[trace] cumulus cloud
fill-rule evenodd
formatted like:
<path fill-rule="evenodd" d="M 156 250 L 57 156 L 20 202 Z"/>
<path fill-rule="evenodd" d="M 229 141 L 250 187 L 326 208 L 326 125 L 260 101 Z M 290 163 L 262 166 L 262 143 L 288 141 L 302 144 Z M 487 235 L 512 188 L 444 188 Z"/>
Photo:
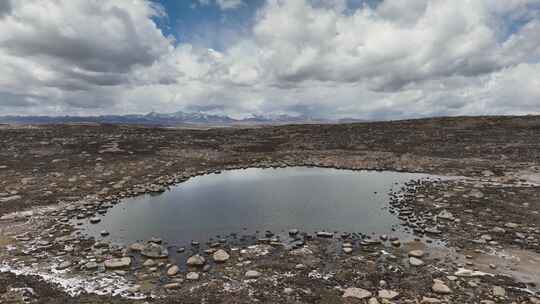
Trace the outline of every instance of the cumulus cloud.
<path fill-rule="evenodd" d="M 356 117 L 379 119 L 442 115 L 539 113 L 540 107 L 540 0 L 476 1 L 403 0 L 369 1 L 323 0 L 267 0 L 256 13 L 251 28 L 236 36 L 220 51 L 206 48 L 202 42 L 173 41 L 165 37 L 153 21 L 167 13 L 153 2 L 141 0 L 129 1 L 30 1 L 14 1 L 0 10 L 0 113 L 87 114 L 190 110 L 221 112 L 238 117 L 254 114 L 277 113 L 302 114 L 324 117 Z M 241 0 L 216 0 L 216 4 L 225 10 L 244 5 Z"/>
<path fill-rule="evenodd" d="M 216 0 L 217 5 L 223 10 L 226 10 L 235 9 L 243 5 L 244 5 L 243 0 Z"/>

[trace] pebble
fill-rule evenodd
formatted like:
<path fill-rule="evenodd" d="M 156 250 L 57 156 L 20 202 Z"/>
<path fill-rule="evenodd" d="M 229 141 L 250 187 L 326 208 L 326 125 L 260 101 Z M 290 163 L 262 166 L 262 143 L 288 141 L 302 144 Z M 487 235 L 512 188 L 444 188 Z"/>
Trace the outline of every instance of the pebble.
<path fill-rule="evenodd" d="M 378 291 L 378 296 L 383 299 L 391 300 L 397 297 L 399 294 L 398 292 L 391 290 L 387 290 L 383 289 Z"/>
<path fill-rule="evenodd" d="M 72 263 L 69 261 L 65 261 L 61 263 L 55 268 L 58 270 L 64 270 L 70 267 L 71 267 Z"/>
<path fill-rule="evenodd" d="M 107 260 L 104 263 L 106 268 L 111 269 L 115 269 L 129 267 L 131 264 L 131 258 L 129 257 L 124 257 L 122 258 L 115 258 Z"/>
<path fill-rule="evenodd" d="M 413 250 L 409 252 L 408 253 L 408 254 L 410 257 L 421 258 L 425 255 L 424 251 L 420 250 Z"/>
<path fill-rule="evenodd" d="M 506 292 L 504 288 L 499 286 L 494 286 L 492 289 L 493 295 L 497 297 L 504 297 L 506 296 Z"/>
<path fill-rule="evenodd" d="M 167 284 L 164 285 L 164 288 L 169 290 L 176 289 L 180 288 L 180 283 L 176 282 L 175 283 L 171 283 Z"/>
<path fill-rule="evenodd" d="M 198 280 L 200 276 L 199 273 L 195 272 L 190 272 L 186 275 L 186 279 L 191 280 Z"/>
<path fill-rule="evenodd" d="M 409 260 L 409 264 L 413 266 L 420 266 L 424 265 L 424 262 L 420 259 L 414 257 L 410 257 Z"/>
<path fill-rule="evenodd" d="M 357 288 L 351 287 L 353 288 L 348 288 L 344 290 L 343 298 L 350 298 L 363 299 L 368 298 L 372 296 L 372 293 L 369 291 L 361 288 Z"/>
<path fill-rule="evenodd" d="M 178 266 L 176 265 L 174 265 L 170 267 L 167 271 L 167 275 L 170 276 L 175 276 L 180 270 Z"/>
<path fill-rule="evenodd" d="M 248 278 L 252 279 L 260 277 L 262 274 L 259 272 L 254 270 L 250 270 L 245 273 L 245 277 Z"/>
<path fill-rule="evenodd" d="M 368 304 L 380 304 L 378 300 L 376 299 L 378 298 L 373 297 L 368 300 Z"/>
<path fill-rule="evenodd" d="M 451 294 L 452 292 L 450 288 L 440 280 L 434 280 L 434 283 L 432 287 L 432 291 L 439 294 Z"/>

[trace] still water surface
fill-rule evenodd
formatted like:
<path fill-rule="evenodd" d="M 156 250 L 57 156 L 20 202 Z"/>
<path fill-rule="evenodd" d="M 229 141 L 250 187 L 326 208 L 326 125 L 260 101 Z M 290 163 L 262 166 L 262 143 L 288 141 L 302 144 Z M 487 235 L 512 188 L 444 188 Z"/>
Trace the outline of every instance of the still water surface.
<path fill-rule="evenodd" d="M 107 238 L 113 241 L 126 243 L 149 239 L 155 236 L 162 238 L 170 244 L 185 246 L 194 239 L 203 242 L 211 238 L 222 237 L 235 233 L 239 235 L 269 230 L 275 233 L 284 233 L 293 228 L 312 233 L 320 230 L 386 234 L 392 234 L 392 228 L 398 227 L 399 219 L 388 212 L 389 190 L 398 191 L 404 183 L 413 179 L 425 178 L 430 175 L 408 173 L 340 170 L 324 168 L 288 167 L 290 168 L 262 169 L 255 168 L 240 170 L 225 171 L 220 174 L 213 174 L 196 177 L 178 185 L 159 195 L 146 195 L 127 199 L 110 209 L 99 224 L 90 224 L 86 222 L 81 226 L 84 233 L 100 238 L 99 234 L 100 230 L 107 230 L 111 234 Z"/>

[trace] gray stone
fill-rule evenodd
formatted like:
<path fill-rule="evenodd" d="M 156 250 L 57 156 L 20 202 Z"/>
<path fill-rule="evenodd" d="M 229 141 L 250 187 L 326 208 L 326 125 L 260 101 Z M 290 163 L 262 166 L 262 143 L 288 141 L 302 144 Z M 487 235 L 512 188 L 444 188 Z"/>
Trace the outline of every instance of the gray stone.
<path fill-rule="evenodd" d="M 227 261 L 230 257 L 230 256 L 225 250 L 221 249 L 218 249 L 213 255 L 213 259 L 215 262 L 222 263 Z"/>
<path fill-rule="evenodd" d="M 399 296 L 399 293 L 395 291 L 391 290 L 387 290 L 383 289 L 378 291 L 378 296 L 383 299 L 391 300 Z"/>
<path fill-rule="evenodd" d="M 178 266 L 176 265 L 174 265 L 170 267 L 167 271 L 167 275 L 170 276 L 175 276 L 180 270 Z"/>
<path fill-rule="evenodd" d="M 410 257 L 421 258 L 425 255 L 424 251 L 420 250 L 413 250 L 408 253 L 408 254 Z"/>
<path fill-rule="evenodd" d="M 364 289 L 358 288 L 348 288 L 344 290 L 343 298 L 350 298 L 363 299 L 368 298 L 372 296 L 372 293 L 369 291 Z"/>
<path fill-rule="evenodd" d="M 200 276 L 199 273 L 195 272 L 190 272 L 186 275 L 186 279 L 191 280 L 198 280 Z"/>
<path fill-rule="evenodd" d="M 197 254 L 196 255 L 189 257 L 187 261 L 187 265 L 190 266 L 203 266 L 206 262 L 206 260 L 201 256 Z"/>
<path fill-rule="evenodd" d="M 104 263 L 106 268 L 108 269 L 112 269 L 125 268 L 130 266 L 131 264 L 131 258 L 129 257 L 125 257 L 121 258 L 115 258 L 107 260 Z"/>
<path fill-rule="evenodd" d="M 497 297 L 504 297 L 506 296 L 506 292 L 504 288 L 499 286 L 494 286 L 492 289 L 493 295 Z"/>
<path fill-rule="evenodd" d="M 424 262 L 422 260 L 415 257 L 410 257 L 409 260 L 409 264 L 413 266 L 420 266 L 424 265 Z"/>
<path fill-rule="evenodd" d="M 252 279 L 260 277 L 262 274 L 259 272 L 254 270 L 250 270 L 246 272 L 245 275 L 246 278 Z"/>
<path fill-rule="evenodd" d="M 61 263 L 55 268 L 58 270 L 64 270 L 70 267 L 71 267 L 72 263 L 69 261 L 65 261 Z"/>
<path fill-rule="evenodd" d="M 146 244 L 141 252 L 141 256 L 142 255 L 149 258 L 158 258 L 156 259 L 163 258 L 167 258 L 168 256 L 168 250 L 164 247 L 163 246 L 153 242 L 149 242 L 151 243 Z"/>
<path fill-rule="evenodd" d="M 451 294 L 452 292 L 450 288 L 440 280 L 434 280 L 434 283 L 432 287 L 432 291 L 439 294 Z"/>

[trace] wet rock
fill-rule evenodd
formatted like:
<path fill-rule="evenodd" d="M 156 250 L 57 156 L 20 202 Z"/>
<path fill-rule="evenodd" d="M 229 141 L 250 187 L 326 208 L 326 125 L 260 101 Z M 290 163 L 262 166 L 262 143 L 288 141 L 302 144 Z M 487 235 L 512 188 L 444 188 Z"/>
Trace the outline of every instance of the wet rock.
<path fill-rule="evenodd" d="M 187 265 L 190 266 L 194 266 L 199 267 L 203 266 L 206 262 L 205 258 L 197 254 L 196 255 L 189 257 L 187 261 Z"/>
<path fill-rule="evenodd" d="M 100 233 L 101 236 L 108 236 L 109 234 L 109 232 L 105 230 L 102 230 Z"/>
<path fill-rule="evenodd" d="M 154 260 L 150 259 L 146 260 L 143 264 L 143 266 L 148 267 L 152 267 L 156 265 L 156 262 Z"/>
<path fill-rule="evenodd" d="M 129 257 L 124 257 L 122 258 L 115 258 L 107 260 L 104 263 L 106 268 L 109 269 L 116 269 L 129 267 L 131 264 L 131 258 Z"/>
<path fill-rule="evenodd" d="M 432 286 L 432 291 L 439 294 L 451 294 L 452 292 L 450 288 L 440 280 L 434 280 L 434 284 Z"/>
<path fill-rule="evenodd" d="M 245 273 L 245 277 L 249 279 L 254 279 L 260 277 L 262 274 L 259 272 L 254 270 L 250 270 Z"/>
<path fill-rule="evenodd" d="M 226 261 L 230 258 L 230 256 L 225 250 L 221 249 L 218 249 L 213 255 L 213 259 L 215 262 L 222 263 Z"/>
<path fill-rule="evenodd" d="M 372 293 L 369 291 L 364 289 L 358 288 L 348 288 L 344 290 L 343 298 L 349 298 L 364 299 L 368 298 L 372 296 Z"/>
<path fill-rule="evenodd" d="M 162 239 L 161 238 L 153 237 L 148 241 L 151 243 L 157 244 L 161 244 L 162 243 Z"/>
<path fill-rule="evenodd" d="M 157 258 L 155 259 L 163 258 L 167 258 L 168 256 L 168 250 L 164 247 L 163 246 L 153 242 L 151 242 L 146 245 L 145 245 L 143 250 L 141 251 L 141 255 L 142 255 L 149 258 Z"/>
<path fill-rule="evenodd" d="M 331 238 L 333 237 L 333 233 L 324 231 L 320 231 L 315 234 L 319 237 L 326 238 Z"/>
<path fill-rule="evenodd" d="M 177 275 L 180 270 L 178 266 L 176 265 L 174 265 L 170 267 L 167 271 L 167 275 L 169 276 L 173 276 Z"/>
<path fill-rule="evenodd" d="M 101 220 L 99 217 L 93 217 L 91 218 L 90 219 L 90 223 L 95 224 L 99 223 Z"/>
<path fill-rule="evenodd" d="M 129 250 L 138 252 L 142 251 L 145 247 L 145 245 L 140 243 L 134 243 L 129 246 Z"/>
<path fill-rule="evenodd" d="M 186 279 L 189 280 L 198 280 L 200 277 L 199 273 L 195 272 L 190 272 L 186 275 Z"/>
<path fill-rule="evenodd" d="M 379 290 L 378 292 L 378 296 L 383 299 L 391 300 L 399 296 L 399 293 L 395 291 L 391 290 Z"/>

